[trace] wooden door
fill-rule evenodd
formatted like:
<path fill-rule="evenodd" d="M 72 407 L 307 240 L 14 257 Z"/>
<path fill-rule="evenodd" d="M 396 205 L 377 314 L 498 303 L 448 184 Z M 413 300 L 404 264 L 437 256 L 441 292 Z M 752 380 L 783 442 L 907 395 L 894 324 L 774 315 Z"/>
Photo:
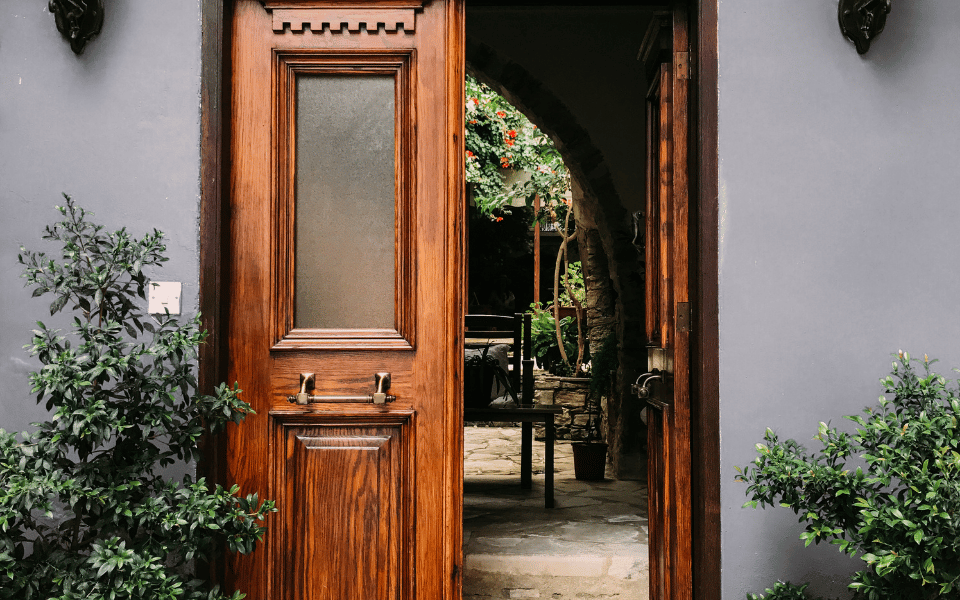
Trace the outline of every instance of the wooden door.
<path fill-rule="evenodd" d="M 461 329 L 463 132 L 462 2 L 458 0 L 236 0 L 232 18 L 229 231 L 227 276 L 229 381 L 237 381 L 257 414 L 228 432 L 226 477 L 248 492 L 276 499 L 279 512 L 270 518 L 264 546 L 249 556 L 229 559 L 226 584 L 257 600 L 342 600 L 459 598 L 461 549 L 462 446 Z M 376 373 L 390 373 L 390 384 L 375 391 Z"/>
<path fill-rule="evenodd" d="M 691 448 L 691 335 L 688 144 L 689 96 L 690 71 L 687 11 L 678 5 L 672 11 L 656 17 L 642 49 L 651 85 L 647 100 L 647 178 L 646 249 L 648 365 L 660 375 L 648 384 L 653 393 L 647 400 L 650 581 L 650 598 L 656 600 L 685 600 L 693 598 Z"/>

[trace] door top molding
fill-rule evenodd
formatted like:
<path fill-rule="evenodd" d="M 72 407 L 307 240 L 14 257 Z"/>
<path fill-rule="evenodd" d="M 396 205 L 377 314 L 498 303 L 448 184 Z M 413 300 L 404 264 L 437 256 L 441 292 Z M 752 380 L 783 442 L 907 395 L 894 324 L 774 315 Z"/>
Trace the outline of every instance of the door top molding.
<path fill-rule="evenodd" d="M 415 31 L 416 15 L 417 11 L 422 10 L 424 2 L 420 0 L 379 0 L 363 3 L 355 0 L 347 2 L 339 2 L 335 0 L 305 0 L 298 2 L 294 0 L 263 0 L 264 7 L 272 13 L 273 19 L 272 27 L 275 32 L 283 32 L 288 25 L 291 32 L 303 32 L 307 26 L 313 32 L 318 33 L 328 29 L 332 32 L 341 32 L 345 29 L 350 32 L 376 32 L 382 23 L 385 31 L 398 31 L 401 27 L 405 33 Z"/>
<path fill-rule="evenodd" d="M 370 0 L 366 1 L 360 0 L 260 0 L 268 12 L 277 9 L 380 9 L 387 8 L 414 9 L 419 10 L 423 8 L 426 0 Z"/>

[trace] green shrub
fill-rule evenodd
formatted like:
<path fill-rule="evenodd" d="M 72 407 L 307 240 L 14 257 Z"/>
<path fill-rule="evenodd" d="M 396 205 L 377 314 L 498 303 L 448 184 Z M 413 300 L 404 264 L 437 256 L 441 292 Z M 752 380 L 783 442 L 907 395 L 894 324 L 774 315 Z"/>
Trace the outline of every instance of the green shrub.
<path fill-rule="evenodd" d="M 541 303 L 532 303 L 531 308 L 531 338 L 532 352 L 540 367 L 558 376 L 572 376 L 572 368 L 562 360 L 556 335 L 555 320 L 550 306 L 543 308 Z M 560 323 L 562 336 L 567 355 L 575 357 L 578 350 L 576 319 L 572 317 L 562 317 Z"/>
<path fill-rule="evenodd" d="M 890 375 L 881 380 L 885 394 L 877 405 L 865 408 L 862 416 L 845 417 L 857 424 L 856 433 L 846 433 L 821 422 L 815 439 L 821 447 L 812 453 L 793 440 L 782 441 L 768 428 L 763 443 L 757 444 L 758 456 L 751 465 L 739 470 L 738 480 L 748 482 L 747 494 L 751 499 L 744 506 L 760 507 L 778 504 L 792 509 L 805 525 L 801 538 L 807 545 L 825 540 L 862 559 L 867 567 L 855 574 L 850 587 L 869 600 L 910 600 L 936 598 L 960 598 L 960 531 L 960 431 L 958 425 L 960 406 L 957 387 L 949 387 L 946 379 L 931 370 L 932 359 L 911 360 L 909 353 L 899 352 Z M 913 365 L 922 365 L 920 375 Z"/>
<path fill-rule="evenodd" d="M 221 385 L 213 396 L 197 395 L 194 368 L 197 347 L 204 337 L 198 317 L 181 322 L 166 314 L 153 323 L 143 311 L 147 281 L 142 269 L 165 262 L 162 234 L 156 231 L 137 240 L 123 229 L 109 234 L 87 220 L 87 214 L 66 196 L 66 205 L 58 208 L 64 220 L 46 228 L 43 238 L 60 244 L 59 260 L 21 248 L 19 259 L 34 296 L 52 295 L 51 316 L 69 306 L 75 313 L 69 334 L 38 323 L 28 350 L 43 366 L 30 376 L 37 399 L 53 413 L 49 421 L 36 424 L 37 431 L 19 438 L 0 429 L 0 598 L 113 599 L 216 599 L 224 596 L 189 576 L 193 560 L 210 560 L 226 546 L 236 552 L 249 553 L 265 531 L 261 524 L 274 503 L 259 500 L 255 494 L 238 498 L 236 489 L 211 488 L 202 480 L 167 481 L 160 469 L 186 459 L 199 459 L 197 445 L 200 435 L 222 429 L 229 422 L 240 422 L 251 408 L 238 397 L 239 390 Z"/>
<path fill-rule="evenodd" d="M 821 600 L 820 598 L 807 595 L 805 590 L 809 584 L 795 585 L 788 582 L 777 582 L 773 587 L 765 590 L 766 595 L 750 593 L 747 594 L 747 600 Z"/>

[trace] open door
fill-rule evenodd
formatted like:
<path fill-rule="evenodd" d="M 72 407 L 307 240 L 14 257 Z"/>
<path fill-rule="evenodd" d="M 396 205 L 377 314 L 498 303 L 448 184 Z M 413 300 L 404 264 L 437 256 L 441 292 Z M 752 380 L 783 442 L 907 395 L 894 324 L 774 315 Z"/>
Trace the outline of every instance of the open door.
<path fill-rule="evenodd" d="M 650 581 L 651 600 L 687 600 L 693 598 L 693 535 L 691 446 L 691 276 L 688 145 L 690 57 L 687 11 L 679 2 L 672 10 L 656 15 L 645 38 L 641 54 L 650 86 L 647 101 L 647 171 L 646 258 L 648 365 L 652 375 L 643 376 L 637 389 L 647 400 Z"/>
<path fill-rule="evenodd" d="M 236 0 L 232 17 L 229 230 L 226 256 L 228 381 L 237 381 L 257 414 L 227 433 L 226 479 L 277 501 L 279 512 L 270 518 L 265 546 L 249 556 L 229 559 L 225 584 L 257 600 L 390 600 L 458 598 L 460 592 L 462 476 L 462 319 L 463 20 L 461 0 Z"/>

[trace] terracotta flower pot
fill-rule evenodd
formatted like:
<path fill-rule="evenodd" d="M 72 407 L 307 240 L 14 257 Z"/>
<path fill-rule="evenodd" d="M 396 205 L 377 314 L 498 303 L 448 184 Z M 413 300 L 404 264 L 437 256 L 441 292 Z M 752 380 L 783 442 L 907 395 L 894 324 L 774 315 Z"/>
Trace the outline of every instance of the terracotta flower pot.
<path fill-rule="evenodd" d="M 606 461 L 606 457 L 608 445 L 602 442 L 579 442 L 572 445 L 575 475 L 576 479 L 581 480 L 596 481 L 603 480 L 605 471 Z"/>

